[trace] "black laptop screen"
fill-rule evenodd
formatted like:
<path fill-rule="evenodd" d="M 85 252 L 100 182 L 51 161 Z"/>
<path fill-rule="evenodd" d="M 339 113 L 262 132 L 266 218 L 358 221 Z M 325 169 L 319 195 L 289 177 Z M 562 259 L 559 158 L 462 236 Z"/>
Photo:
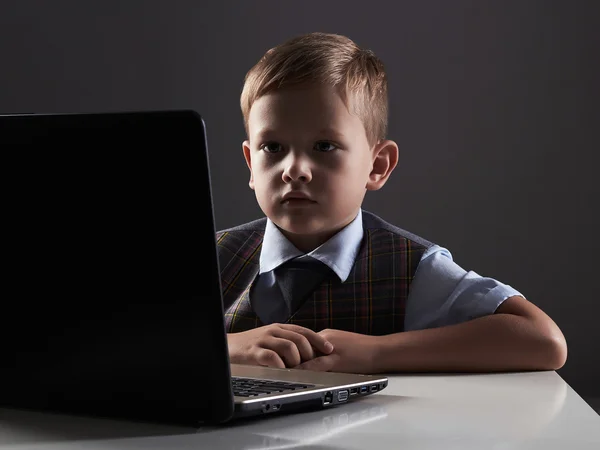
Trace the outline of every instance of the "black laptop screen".
<path fill-rule="evenodd" d="M 173 419 L 178 409 L 186 418 L 203 407 L 199 400 L 206 385 L 229 383 L 217 369 L 213 380 L 209 371 L 202 371 L 202 346 L 210 346 L 210 357 L 226 352 L 222 340 L 213 338 L 223 332 L 216 309 L 221 308 L 215 252 L 214 227 L 203 123 L 197 114 L 181 112 L 15 116 L 0 118 L 2 185 L 2 312 L 0 316 L 0 368 L 3 378 L 0 402 L 20 405 L 102 413 L 100 405 L 106 404 L 106 415 L 113 415 L 117 399 L 123 415 L 157 419 L 158 410 Z M 212 316 L 213 328 L 199 326 Z"/>

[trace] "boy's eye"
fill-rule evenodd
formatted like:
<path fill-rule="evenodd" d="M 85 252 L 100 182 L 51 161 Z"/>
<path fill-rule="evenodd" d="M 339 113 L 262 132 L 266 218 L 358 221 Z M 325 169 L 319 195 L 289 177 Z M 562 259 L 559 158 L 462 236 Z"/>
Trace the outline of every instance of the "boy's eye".
<path fill-rule="evenodd" d="M 338 147 L 337 146 L 329 142 L 324 141 L 320 142 L 315 143 L 315 150 L 321 152 L 329 152 L 334 150 Z"/>
<path fill-rule="evenodd" d="M 274 142 L 270 142 L 270 143 L 263 144 L 260 148 L 262 150 L 268 153 L 277 153 L 281 151 L 282 149 L 280 144 Z"/>

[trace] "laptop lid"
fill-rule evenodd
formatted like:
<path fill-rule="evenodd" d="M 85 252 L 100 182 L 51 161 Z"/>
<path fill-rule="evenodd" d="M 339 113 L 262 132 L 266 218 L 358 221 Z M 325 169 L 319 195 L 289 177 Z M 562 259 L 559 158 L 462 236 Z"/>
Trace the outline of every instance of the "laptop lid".
<path fill-rule="evenodd" d="M 110 113 L 0 115 L 3 198 L 2 219 L 3 298 L 0 319 L 0 404 L 5 406 L 196 426 L 199 421 L 221 422 L 231 417 L 233 410 L 228 354 L 223 320 L 223 314 L 216 248 L 205 126 L 199 113 L 187 111 L 114 112 Z"/>

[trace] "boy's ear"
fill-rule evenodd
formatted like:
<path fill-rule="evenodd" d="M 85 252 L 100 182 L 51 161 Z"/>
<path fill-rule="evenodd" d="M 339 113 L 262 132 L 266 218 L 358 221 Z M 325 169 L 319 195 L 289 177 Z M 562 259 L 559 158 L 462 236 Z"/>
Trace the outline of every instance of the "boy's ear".
<path fill-rule="evenodd" d="M 249 187 L 254 190 L 254 182 L 251 162 L 251 158 L 250 145 L 248 140 L 245 140 L 242 144 L 243 152 L 247 165 L 250 171 L 250 174 Z"/>
<path fill-rule="evenodd" d="M 397 165 L 399 157 L 399 150 L 398 146 L 394 141 L 388 140 L 382 140 L 375 145 L 373 149 L 373 166 L 366 186 L 367 190 L 378 190 L 382 188 Z"/>

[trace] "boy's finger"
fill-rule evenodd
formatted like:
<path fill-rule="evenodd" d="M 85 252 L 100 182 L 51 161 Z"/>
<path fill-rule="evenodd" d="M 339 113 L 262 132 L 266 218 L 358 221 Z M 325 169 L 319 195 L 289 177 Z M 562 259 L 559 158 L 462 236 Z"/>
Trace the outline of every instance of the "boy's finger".
<path fill-rule="evenodd" d="M 282 368 L 286 368 L 285 364 L 279 355 L 275 351 L 268 349 L 261 349 L 256 356 L 256 362 L 260 365 L 269 367 Z"/>
<path fill-rule="evenodd" d="M 328 355 L 332 352 L 334 348 L 332 344 L 326 339 L 322 336 L 309 329 L 303 329 L 298 332 L 306 337 L 310 343 L 315 349 L 324 354 Z"/>
<path fill-rule="evenodd" d="M 297 332 L 285 329 L 281 329 L 274 333 L 274 336 L 280 338 L 285 339 L 292 342 L 296 347 L 299 354 L 301 360 L 291 366 L 299 364 L 303 361 L 307 361 L 315 357 L 315 352 L 311 344 L 305 336 Z"/>
<path fill-rule="evenodd" d="M 301 363 L 303 360 L 295 342 L 292 341 L 284 336 L 279 337 L 274 337 L 266 344 L 269 349 L 277 353 L 286 366 L 284 367 L 293 367 Z M 291 334 L 295 333 L 289 332 Z"/>

